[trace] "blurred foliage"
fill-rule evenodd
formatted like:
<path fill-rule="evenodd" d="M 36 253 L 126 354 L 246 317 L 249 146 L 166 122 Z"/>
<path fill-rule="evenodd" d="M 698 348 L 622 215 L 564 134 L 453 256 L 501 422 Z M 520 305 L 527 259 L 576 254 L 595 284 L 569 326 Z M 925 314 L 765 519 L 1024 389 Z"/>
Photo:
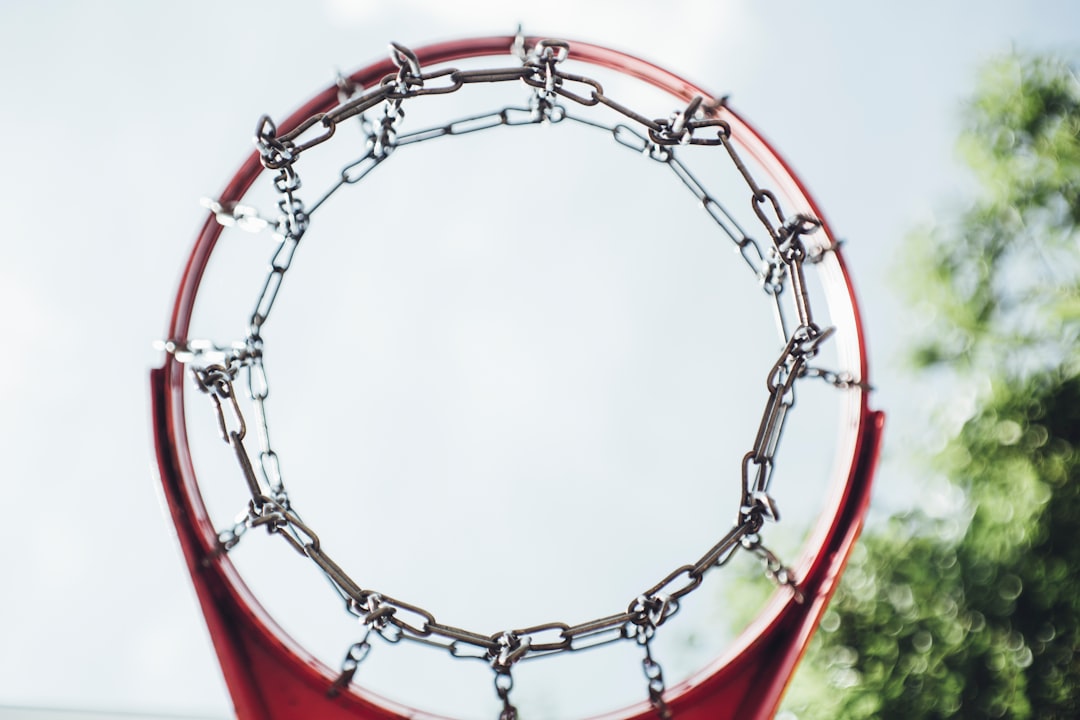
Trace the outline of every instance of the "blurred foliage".
<path fill-rule="evenodd" d="M 1079 718 L 1080 712 L 1080 352 L 1080 84 L 1069 67 L 1056 59 L 1012 55 L 987 66 L 970 106 L 960 147 L 978 182 L 977 198 L 948 221 L 916 233 L 905 253 L 913 309 L 928 321 L 914 353 L 915 372 L 943 398 L 942 443 L 926 471 L 936 491 L 955 495 L 957 510 L 942 517 L 915 511 L 867 528 L 782 708 L 800 718 L 921 718 L 944 717 Z"/>

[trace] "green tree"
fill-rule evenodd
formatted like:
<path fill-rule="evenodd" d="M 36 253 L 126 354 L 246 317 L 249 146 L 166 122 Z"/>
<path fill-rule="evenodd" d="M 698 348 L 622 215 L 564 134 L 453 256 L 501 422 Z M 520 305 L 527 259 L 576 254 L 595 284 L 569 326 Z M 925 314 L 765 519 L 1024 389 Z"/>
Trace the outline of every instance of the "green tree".
<path fill-rule="evenodd" d="M 1080 293 L 1080 84 L 1068 65 L 1053 59 L 1012 55 L 987 67 L 969 108 L 960 147 L 979 184 L 975 200 L 941 224 L 918 233 L 904 252 L 914 311 L 932 319 L 914 354 L 916 378 L 943 392 L 955 418 L 957 406 L 966 408 L 961 422 L 940 423 L 943 449 L 930 460 L 932 479 L 963 499 L 962 510 L 944 519 L 916 511 L 868 527 L 783 705 L 800 718 L 1080 717 Z"/>

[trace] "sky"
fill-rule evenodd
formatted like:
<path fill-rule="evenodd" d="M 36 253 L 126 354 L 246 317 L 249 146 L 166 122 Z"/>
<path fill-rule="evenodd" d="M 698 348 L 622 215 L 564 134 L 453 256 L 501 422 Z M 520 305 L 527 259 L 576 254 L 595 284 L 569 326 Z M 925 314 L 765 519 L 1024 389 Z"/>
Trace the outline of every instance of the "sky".
<path fill-rule="evenodd" d="M 511 34 L 520 22 L 528 33 L 583 39 L 645 57 L 723 95 L 773 142 L 805 181 L 839 236 L 859 295 L 871 353 L 874 406 L 889 412 L 889 427 L 874 499 L 875 515 L 906 506 L 918 486 L 907 462 L 933 403 L 903 368 L 904 344 L 923 320 L 908 313 L 895 277 L 904 260 L 904 238 L 971 188 L 953 150 L 963 103 L 984 60 L 1009 50 L 1060 51 L 1075 58 L 1080 7 L 1065 0 L 897 3 L 672 1 L 659 10 L 652 3 L 552 0 L 542 3 L 323 0 L 309 3 L 5 3 L 0 9 L 0 125 L 7 137 L 0 191 L 5 220 L 0 271 L 0 471 L 7 501 L 0 555 L 5 590 L 0 595 L 0 705 L 228 717 L 231 709 L 157 486 L 148 419 L 147 370 L 162 363 L 153 341 L 161 339 L 183 262 L 206 212 L 198 200 L 218 191 L 250 150 L 251 131 L 262 112 L 281 118 L 336 76 L 380 57 L 391 39 L 413 46 L 460 37 Z M 390 383 L 378 421 L 360 419 L 368 437 L 402 427 L 440 445 L 444 459 L 486 453 L 493 468 L 521 448 L 474 436 L 437 439 L 439 423 L 416 420 L 439 405 L 438 367 L 416 367 L 432 387 Z M 522 312 L 569 322 L 579 312 L 572 302 L 535 309 L 524 299 L 500 316 L 498 292 L 523 298 L 544 291 L 544 278 L 518 267 L 490 296 L 467 297 L 458 318 L 489 308 L 488 322 L 462 325 L 465 348 L 482 348 L 487 330 L 500 327 L 517 340 L 501 351 L 521 362 L 531 347 L 511 332 Z M 551 366 L 601 379 L 606 368 L 587 359 L 624 335 L 611 335 L 612 294 L 561 273 L 557 244 L 536 262 L 598 304 L 594 322 L 553 343 L 575 343 L 581 354 L 557 353 Z M 584 428 L 602 420 L 549 396 L 514 396 L 516 385 L 481 352 L 461 358 L 516 403 L 552 407 Z M 580 523 L 550 523 L 532 531 L 532 545 L 597 543 L 598 512 L 581 512 Z M 604 532 L 650 532 L 653 514 L 679 510 L 652 499 L 626 512 Z M 541 214 L 504 215 L 500 205 L 490 214 L 519 236 L 561 228 Z M 331 289 L 349 285 L 348 269 L 323 256 L 335 272 L 308 282 L 321 304 L 339 302 Z M 351 376 L 319 359 L 311 394 L 332 398 Z M 442 218 L 431 211 L 400 219 L 387 246 L 396 246 L 400 225 L 431 234 Z M 506 176 L 541 196 L 549 177 L 512 164 Z M 418 498 L 404 497 L 375 510 L 384 523 Z M 406 444 L 397 450 L 401 467 L 431 472 L 414 454 Z M 560 444 L 604 445 L 604 435 L 557 435 Z M 393 299 L 401 287 L 383 277 L 356 271 Z M 413 312 L 397 319 L 437 327 L 444 315 Z M 667 451 L 702 438 L 670 429 Z M 435 540 L 407 531 L 389 543 L 422 545 Z M 312 434 L 308 420 L 282 423 L 296 438 Z M 379 257 L 401 273 L 410 269 L 410 258 Z M 538 415 L 526 429 L 535 435 L 553 421 Z M 337 427 L 349 427 L 350 408 L 336 408 Z M 360 369 L 388 378 L 393 367 L 366 365 Z M 437 207 L 431 190 L 413 189 L 428 207 Z M 381 336 L 401 343 L 391 317 Z M 660 295 L 679 285 L 677 263 Z M 640 268 L 627 267 L 624 279 L 631 290 Z M 599 223 L 581 207 L 569 219 Z M 574 181 L 606 183 L 601 171 Z M 637 220 L 623 211 L 623 228 L 633 232 Z M 434 279 L 441 269 L 433 263 L 419 269 Z M 456 523 L 435 513 L 424 523 Z M 694 396 L 693 384 L 667 390 Z M 305 331 L 302 313 L 289 326 Z M 499 157 L 477 156 L 492 169 Z M 432 348 L 409 346 L 421 358 Z"/>

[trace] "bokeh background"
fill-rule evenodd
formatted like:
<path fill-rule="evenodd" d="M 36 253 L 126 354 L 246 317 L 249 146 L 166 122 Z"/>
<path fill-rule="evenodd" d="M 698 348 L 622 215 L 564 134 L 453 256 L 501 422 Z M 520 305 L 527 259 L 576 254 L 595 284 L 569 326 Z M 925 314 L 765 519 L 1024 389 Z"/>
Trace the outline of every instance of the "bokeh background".
<path fill-rule="evenodd" d="M 925 322 L 895 288 L 908 233 L 972 187 L 954 152 L 961 107 L 984 60 L 1010 50 L 1075 51 L 1080 8 L 1067 1 L 870 4 L 676 0 L 664 6 L 633 2 L 327 2 L 5 3 L 0 10 L 0 124 L 6 139 L 0 182 L 4 222 L 0 271 L 0 464 L 5 509 L 0 557 L 0 706 L 228 717 L 231 707 L 157 489 L 148 424 L 147 371 L 162 360 L 151 344 L 161 336 L 179 272 L 204 213 L 197 199 L 216 192 L 246 154 L 255 118 L 267 111 L 279 117 L 343 70 L 380 58 L 388 39 L 415 45 L 457 37 L 511 33 L 520 22 L 528 32 L 586 39 L 641 55 L 724 94 L 789 157 L 847 245 L 846 256 L 860 294 L 873 361 L 876 406 L 887 410 L 891 419 L 872 512 L 881 517 L 928 498 L 908 460 L 921 440 L 933 399 L 903 368 L 912 326 Z M 928 501 L 947 507 L 956 497 L 947 492 Z"/>

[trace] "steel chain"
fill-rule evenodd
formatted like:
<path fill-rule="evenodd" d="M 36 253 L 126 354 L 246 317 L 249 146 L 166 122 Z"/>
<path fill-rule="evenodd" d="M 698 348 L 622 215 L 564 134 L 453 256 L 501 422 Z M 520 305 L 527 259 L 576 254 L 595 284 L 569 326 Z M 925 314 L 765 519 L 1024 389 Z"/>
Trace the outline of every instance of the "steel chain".
<path fill-rule="evenodd" d="M 742 546 L 761 560 L 766 577 L 779 586 L 790 588 L 796 602 L 803 603 L 805 599 L 803 594 L 798 585 L 797 579 L 791 569 L 784 564 L 772 551 L 762 544 L 760 536 L 756 534 L 751 534 L 743 537 L 741 541 Z"/>
<path fill-rule="evenodd" d="M 518 720 L 518 712 L 515 706 L 510 702 L 509 695 L 513 687 L 513 679 L 509 668 L 504 670 L 500 669 L 496 670 L 494 682 L 496 693 L 502 703 L 502 707 L 499 716 L 499 720 Z"/>
<path fill-rule="evenodd" d="M 780 514 L 769 492 L 770 476 L 788 412 L 795 402 L 795 380 L 816 376 L 839 388 L 865 388 L 849 374 L 809 367 L 809 361 L 830 333 L 814 324 L 802 267 L 808 260 L 802 237 L 819 229 L 820 222 L 803 214 L 786 219 L 774 193 L 758 185 L 730 139 L 730 128 L 716 113 L 723 103 L 697 97 L 665 120 L 649 119 L 606 96 L 599 81 L 559 70 L 570 48 L 561 41 L 539 41 L 518 67 L 462 71 L 448 68 L 424 73 L 414 53 L 401 45 L 392 45 L 391 57 L 399 70 L 365 91 L 339 77 L 339 106 L 329 112 L 315 115 L 281 135 L 269 117 L 260 117 L 255 140 L 263 166 L 276 173 L 274 184 L 278 194 L 278 220 L 271 222 L 253 208 L 235 203 L 203 201 L 221 224 L 255 232 L 270 228 L 282 239 L 250 319 L 246 341 L 222 347 L 205 341 L 167 340 L 162 347 L 176 359 L 189 365 L 197 387 L 211 397 L 223 440 L 234 449 L 251 496 L 248 508 L 218 537 L 223 550 L 231 549 L 250 528 L 264 527 L 317 564 L 345 600 L 346 608 L 367 628 L 363 640 L 349 647 L 339 675 L 327 692 L 334 695 L 346 687 L 370 649 L 368 634 L 373 631 L 389 643 L 407 640 L 441 648 L 455 657 L 482 658 L 494 668 L 496 693 L 503 703 L 500 720 L 517 720 L 517 709 L 509 702 L 513 666 L 520 661 L 567 651 L 573 652 L 632 638 L 644 648 L 643 665 L 651 701 L 661 718 L 669 718 L 662 671 L 651 655 L 650 642 L 656 630 L 678 611 L 680 600 L 697 588 L 711 569 L 725 565 L 740 547 L 762 559 L 767 577 L 801 595 L 793 574 L 761 542 L 759 532 L 765 520 L 777 520 Z M 567 120 L 609 131 L 618 143 L 670 167 L 732 243 L 777 306 L 778 325 L 787 344 L 766 378 L 769 395 L 753 446 L 742 464 L 742 498 L 734 527 L 692 565 L 681 566 L 630 602 L 626 611 L 575 625 L 554 622 L 487 635 L 439 623 L 429 611 L 360 586 L 323 551 L 319 539 L 290 506 L 277 454 L 271 446 L 265 401 L 269 395 L 261 332 L 314 211 L 342 185 L 360 181 L 397 147 L 491 128 Z M 520 81 L 533 89 L 531 104 L 463 118 L 445 125 L 404 134 L 398 132 L 406 101 L 415 97 L 456 92 L 467 84 Z M 681 145 L 722 145 L 750 190 L 753 210 L 772 241 L 768 254 L 675 155 Z M 294 167 L 301 154 L 332 138 L 339 123 L 357 116 L 366 135 L 366 154 L 342 168 L 339 180 L 307 210 L 298 193 L 302 183 Z M 255 409 L 261 475 L 257 476 L 244 446 L 247 427 L 233 386 L 241 371 L 247 375 L 247 394 Z M 643 129 L 643 133 L 624 123 L 608 126 L 567 113 L 559 98 L 584 106 L 606 105 Z M 779 298 L 790 278 L 798 327 L 789 334 L 785 328 Z M 381 106 L 383 113 L 375 125 L 364 114 Z"/>
<path fill-rule="evenodd" d="M 341 665 L 340 673 L 325 693 L 329 697 L 335 697 L 348 687 L 360 665 L 367 657 L 371 649 L 369 641 L 370 629 L 364 635 L 362 639 L 350 646 Z"/>
<path fill-rule="evenodd" d="M 651 649 L 651 641 L 656 629 L 653 625 L 643 625 L 638 627 L 635 639 L 644 652 L 642 663 L 643 672 L 646 678 L 649 701 L 660 720 L 670 720 L 673 716 L 664 697 L 666 689 L 661 666 L 653 657 Z"/>

